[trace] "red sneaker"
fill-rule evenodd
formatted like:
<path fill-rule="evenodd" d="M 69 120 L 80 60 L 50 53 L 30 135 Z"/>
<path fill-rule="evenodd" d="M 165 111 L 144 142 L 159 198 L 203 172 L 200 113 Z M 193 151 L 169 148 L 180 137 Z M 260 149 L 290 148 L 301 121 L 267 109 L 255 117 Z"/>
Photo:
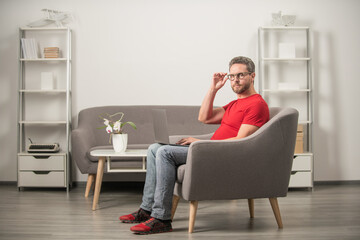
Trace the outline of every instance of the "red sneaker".
<path fill-rule="evenodd" d="M 124 223 L 138 223 L 146 221 L 149 219 L 150 219 L 150 215 L 144 210 L 140 208 L 139 210 L 133 213 L 127 215 L 121 216 L 120 215 L 119 220 L 123 222 Z"/>
<path fill-rule="evenodd" d="M 155 218 L 151 218 L 147 221 L 137 225 L 130 228 L 130 230 L 137 234 L 145 235 L 146 234 L 152 234 L 157 233 L 170 232 L 174 229 L 172 229 L 171 221 L 161 221 Z"/>

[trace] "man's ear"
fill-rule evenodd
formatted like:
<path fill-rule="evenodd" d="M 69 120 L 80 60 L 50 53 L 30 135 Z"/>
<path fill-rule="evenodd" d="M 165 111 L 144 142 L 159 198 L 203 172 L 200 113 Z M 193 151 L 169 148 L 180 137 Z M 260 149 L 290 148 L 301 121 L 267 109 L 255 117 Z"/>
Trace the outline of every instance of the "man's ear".
<path fill-rule="evenodd" d="M 255 77 L 256 75 L 254 71 L 251 75 L 252 79 L 252 83 L 254 83 Z"/>

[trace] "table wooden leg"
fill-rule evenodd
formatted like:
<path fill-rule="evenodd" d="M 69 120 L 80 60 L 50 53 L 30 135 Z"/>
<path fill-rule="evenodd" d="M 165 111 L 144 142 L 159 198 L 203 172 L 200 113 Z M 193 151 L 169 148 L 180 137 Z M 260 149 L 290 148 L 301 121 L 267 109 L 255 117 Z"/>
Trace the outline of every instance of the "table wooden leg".
<path fill-rule="evenodd" d="M 95 186 L 95 190 L 94 194 L 92 210 L 96 210 L 96 207 L 98 203 L 101 187 L 103 174 L 105 161 L 105 157 L 99 157 L 97 172 Z"/>

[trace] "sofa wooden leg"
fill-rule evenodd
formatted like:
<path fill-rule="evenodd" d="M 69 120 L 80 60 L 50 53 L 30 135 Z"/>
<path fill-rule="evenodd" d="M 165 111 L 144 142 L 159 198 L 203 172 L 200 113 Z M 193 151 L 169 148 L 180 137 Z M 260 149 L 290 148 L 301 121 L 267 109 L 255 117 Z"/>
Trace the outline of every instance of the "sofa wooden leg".
<path fill-rule="evenodd" d="M 283 228 L 282 220 L 281 218 L 280 211 L 278 203 L 277 198 L 269 198 L 270 202 L 271 205 L 277 222 L 279 228 Z"/>
<path fill-rule="evenodd" d="M 248 204 L 249 208 L 250 218 L 254 218 L 254 199 L 248 199 Z"/>
<path fill-rule="evenodd" d="M 171 214 L 171 220 L 173 220 L 177 207 L 177 206 L 179 202 L 180 198 L 179 196 L 173 195 L 172 207 Z"/>
<path fill-rule="evenodd" d="M 105 157 L 99 157 L 97 172 L 96 180 L 95 184 L 95 188 L 93 202 L 92 210 L 95 211 L 98 203 L 101 187 L 102 183 L 103 173 L 105 162 Z"/>
<path fill-rule="evenodd" d="M 192 233 L 194 229 L 195 219 L 196 218 L 196 214 L 198 206 L 198 201 L 191 201 L 190 203 L 190 207 L 189 224 L 189 233 Z"/>
<path fill-rule="evenodd" d="M 95 178 L 95 174 L 88 174 L 87 185 L 86 183 L 85 197 L 87 198 L 89 194 L 91 187 L 93 184 Z"/>

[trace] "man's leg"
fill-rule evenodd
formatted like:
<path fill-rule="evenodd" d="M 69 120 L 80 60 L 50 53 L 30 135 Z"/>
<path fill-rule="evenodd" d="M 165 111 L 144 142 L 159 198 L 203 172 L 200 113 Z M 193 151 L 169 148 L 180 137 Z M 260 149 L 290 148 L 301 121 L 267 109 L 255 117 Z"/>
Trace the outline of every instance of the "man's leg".
<path fill-rule="evenodd" d="M 171 146 L 167 145 L 158 149 L 156 157 L 156 186 L 154 200 L 154 204 L 152 208 L 152 218 L 145 222 L 135 226 L 131 227 L 131 230 L 139 234 L 150 234 L 155 233 L 168 232 L 172 231 L 171 220 L 171 212 L 173 193 L 176 177 L 176 170 L 178 166 L 186 163 L 186 160 L 188 151 L 188 147 L 183 147 Z"/>
<path fill-rule="evenodd" d="M 163 145 L 156 143 L 150 146 L 148 150 L 147 157 L 147 167 L 146 178 L 143 193 L 142 203 L 139 207 L 147 211 L 152 212 L 152 207 L 154 203 L 154 197 L 156 185 L 156 155 L 159 148 L 163 146 Z"/>
<path fill-rule="evenodd" d="M 157 180 L 154 199 L 154 204 L 152 208 L 152 212 L 151 216 L 158 219 L 165 220 L 171 220 L 171 210 L 172 206 L 173 192 L 175 184 L 177 167 L 181 165 L 186 163 L 187 156 L 188 152 L 188 147 L 174 146 L 162 146 L 158 151 L 156 160 Z"/>
<path fill-rule="evenodd" d="M 147 167 L 146 178 L 143 192 L 143 196 L 142 203 L 139 210 L 133 213 L 119 217 L 120 221 L 127 223 L 136 223 L 145 221 L 150 218 L 150 214 L 152 210 L 152 206 L 154 202 L 154 197 L 156 182 L 156 153 L 158 149 L 163 145 L 159 144 L 153 144 L 148 148 L 147 157 Z"/>

